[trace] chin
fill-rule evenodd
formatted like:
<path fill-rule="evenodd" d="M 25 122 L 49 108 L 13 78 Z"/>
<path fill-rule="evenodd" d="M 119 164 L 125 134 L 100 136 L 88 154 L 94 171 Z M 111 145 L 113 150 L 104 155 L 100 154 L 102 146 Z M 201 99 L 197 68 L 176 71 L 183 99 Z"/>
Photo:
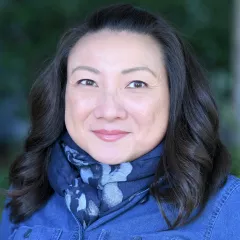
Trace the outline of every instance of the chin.
<path fill-rule="evenodd" d="M 102 155 L 100 156 L 93 156 L 95 160 L 99 162 L 104 164 L 115 165 L 120 164 L 124 162 L 128 162 L 126 161 L 128 160 L 123 157 L 119 157 L 117 159 L 115 155 L 115 157 L 110 157 L 109 155 L 107 156 Z"/>

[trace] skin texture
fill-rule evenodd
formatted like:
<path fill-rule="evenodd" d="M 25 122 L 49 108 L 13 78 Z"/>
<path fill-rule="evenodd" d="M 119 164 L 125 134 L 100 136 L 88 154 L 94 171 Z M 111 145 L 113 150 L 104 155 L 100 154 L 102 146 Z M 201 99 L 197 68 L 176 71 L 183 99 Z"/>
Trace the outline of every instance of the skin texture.
<path fill-rule="evenodd" d="M 152 150 L 155 146 L 161 142 L 166 132 L 169 115 L 169 92 L 167 76 L 161 48 L 155 39 L 149 36 L 125 31 L 118 32 L 107 30 L 100 31 L 86 35 L 80 39 L 71 51 L 68 60 L 68 69 L 65 102 L 65 121 L 66 127 L 71 137 L 78 145 L 95 159 L 100 162 L 108 164 L 117 164 L 133 160 Z M 92 131 L 99 129 L 104 129 L 111 130 L 116 129 L 129 132 L 128 135 L 114 142 L 106 142 L 98 138 Z M 151 70 L 124 71 L 124 70 L 138 67 L 147 67 Z M 89 67 L 94 69 L 94 72 L 89 70 Z"/>

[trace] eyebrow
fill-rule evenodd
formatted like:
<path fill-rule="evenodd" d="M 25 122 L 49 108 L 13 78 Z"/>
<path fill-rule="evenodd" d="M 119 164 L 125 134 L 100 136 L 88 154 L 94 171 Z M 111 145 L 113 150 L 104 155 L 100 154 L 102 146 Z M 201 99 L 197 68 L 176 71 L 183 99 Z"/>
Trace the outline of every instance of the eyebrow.
<path fill-rule="evenodd" d="M 151 73 L 154 77 L 158 77 L 157 76 L 154 71 L 147 67 L 143 66 L 141 67 L 135 67 L 127 69 L 121 71 L 122 74 L 126 74 L 137 71 L 147 71 Z M 75 71 L 80 70 L 85 70 L 96 74 L 100 74 L 101 72 L 98 70 L 92 67 L 88 66 L 78 66 L 73 69 L 71 74 L 73 74 Z"/>

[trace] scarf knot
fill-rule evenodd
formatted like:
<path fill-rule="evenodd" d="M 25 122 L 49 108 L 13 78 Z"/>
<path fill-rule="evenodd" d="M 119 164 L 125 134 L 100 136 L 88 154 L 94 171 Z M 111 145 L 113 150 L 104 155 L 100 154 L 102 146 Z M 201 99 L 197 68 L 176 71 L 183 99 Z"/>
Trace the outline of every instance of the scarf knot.
<path fill-rule="evenodd" d="M 54 145 L 52 150 L 51 157 L 48 167 L 48 178 L 51 186 L 57 193 L 64 197 L 67 207 L 76 217 L 82 225 L 84 229 L 94 222 L 100 217 L 118 209 L 125 205 L 130 198 L 137 193 L 149 188 L 154 178 L 155 171 L 158 165 L 163 149 L 163 143 L 159 144 L 149 152 L 131 162 L 125 162 L 114 165 L 105 164 L 97 161 L 81 148 L 71 139 L 70 135 L 66 131 Z"/>

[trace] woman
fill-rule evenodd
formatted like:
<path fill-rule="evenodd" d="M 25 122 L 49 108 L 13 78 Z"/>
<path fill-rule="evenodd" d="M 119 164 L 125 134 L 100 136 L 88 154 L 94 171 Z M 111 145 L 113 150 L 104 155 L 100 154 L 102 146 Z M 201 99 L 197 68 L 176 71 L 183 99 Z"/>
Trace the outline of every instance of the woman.
<path fill-rule="evenodd" d="M 116 4 L 99 10 L 90 16 L 79 26 L 68 31 L 61 40 L 55 57 L 33 86 L 30 94 L 31 104 L 31 129 L 26 140 L 23 154 L 15 160 L 10 169 L 10 189 L 3 214 L 1 226 L 1 239 L 96 239 L 101 240 L 130 239 L 161 240 L 180 239 L 240 239 L 240 180 L 229 173 L 230 165 L 230 156 L 219 138 L 219 126 L 217 109 L 206 82 L 202 69 L 176 33 L 162 18 L 128 4 Z"/>

